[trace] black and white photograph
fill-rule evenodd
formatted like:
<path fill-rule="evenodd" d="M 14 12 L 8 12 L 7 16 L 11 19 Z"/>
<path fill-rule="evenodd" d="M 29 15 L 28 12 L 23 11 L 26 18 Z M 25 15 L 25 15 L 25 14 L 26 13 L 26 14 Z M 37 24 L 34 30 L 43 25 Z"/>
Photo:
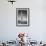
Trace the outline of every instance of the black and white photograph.
<path fill-rule="evenodd" d="M 29 26 L 29 8 L 16 8 L 16 25 L 19 26 Z"/>

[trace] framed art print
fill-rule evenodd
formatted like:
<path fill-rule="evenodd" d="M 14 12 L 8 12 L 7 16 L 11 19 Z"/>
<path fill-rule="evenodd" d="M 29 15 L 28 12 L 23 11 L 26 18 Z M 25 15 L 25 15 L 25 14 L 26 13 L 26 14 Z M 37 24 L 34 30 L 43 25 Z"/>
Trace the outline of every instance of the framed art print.
<path fill-rule="evenodd" d="M 16 8 L 16 26 L 29 26 L 29 8 Z"/>

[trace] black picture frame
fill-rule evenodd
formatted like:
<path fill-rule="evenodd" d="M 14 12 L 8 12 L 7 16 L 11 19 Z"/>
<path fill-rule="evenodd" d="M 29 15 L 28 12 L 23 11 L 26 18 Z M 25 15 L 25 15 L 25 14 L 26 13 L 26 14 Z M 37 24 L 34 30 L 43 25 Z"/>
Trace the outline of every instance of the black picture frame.
<path fill-rule="evenodd" d="M 16 8 L 16 26 L 29 26 L 29 17 L 30 13 L 29 8 Z"/>

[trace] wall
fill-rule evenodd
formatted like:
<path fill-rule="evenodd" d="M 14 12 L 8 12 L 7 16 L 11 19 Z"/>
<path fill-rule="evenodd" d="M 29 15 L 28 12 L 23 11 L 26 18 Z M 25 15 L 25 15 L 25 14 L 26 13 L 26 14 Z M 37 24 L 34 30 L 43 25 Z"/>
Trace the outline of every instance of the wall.
<path fill-rule="evenodd" d="M 42 40 L 46 40 L 46 36 L 45 38 L 46 32 L 46 12 L 45 14 L 46 10 L 46 5 L 45 7 L 46 3 L 45 4 L 46 1 L 44 0 L 17 0 L 17 2 L 15 2 L 13 6 L 11 3 L 7 2 L 7 0 L 0 0 L 0 40 L 12 40 L 10 39 L 15 40 L 16 36 L 17 38 L 18 32 L 22 32 L 20 31 L 27 33 L 29 33 L 30 34 L 32 39 L 35 40 L 39 41 Z M 16 27 L 16 8 L 30 8 L 30 26 L 28 27 Z"/>

